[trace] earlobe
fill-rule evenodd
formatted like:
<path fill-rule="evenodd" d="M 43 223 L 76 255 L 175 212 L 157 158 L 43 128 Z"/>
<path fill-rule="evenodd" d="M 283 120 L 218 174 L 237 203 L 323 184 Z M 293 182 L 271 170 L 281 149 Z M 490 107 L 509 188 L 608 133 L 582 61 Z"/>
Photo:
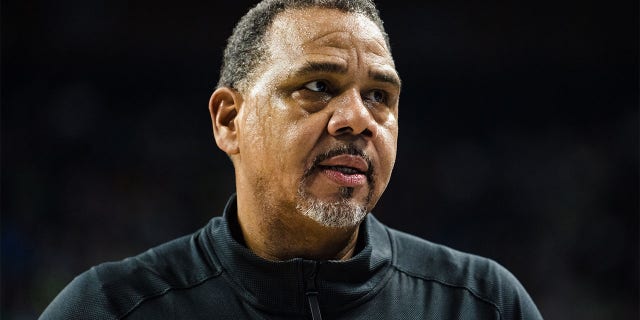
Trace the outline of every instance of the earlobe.
<path fill-rule="evenodd" d="M 219 148 L 229 155 L 239 154 L 237 117 L 242 101 L 242 97 L 240 93 L 231 88 L 226 87 L 222 87 L 215 90 L 210 98 L 209 107 L 212 122 L 214 139 Z"/>

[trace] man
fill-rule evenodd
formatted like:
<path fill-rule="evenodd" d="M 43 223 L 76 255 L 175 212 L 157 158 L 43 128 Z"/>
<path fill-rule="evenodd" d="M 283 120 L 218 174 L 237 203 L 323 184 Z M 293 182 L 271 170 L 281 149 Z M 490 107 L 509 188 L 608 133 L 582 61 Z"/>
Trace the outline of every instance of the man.
<path fill-rule="evenodd" d="M 401 83 L 394 66 L 388 39 L 374 5 L 369 1 L 264 0 L 242 18 L 229 40 L 218 86 L 209 104 L 216 144 L 230 157 L 235 169 L 237 196 L 230 198 L 222 217 L 217 217 L 196 233 L 164 244 L 135 257 L 94 267 L 68 285 L 43 313 L 42 319 L 323 319 L 538 319 L 542 318 L 525 290 L 509 272 L 490 260 L 465 254 L 388 228 L 369 215 L 387 185 L 395 161 L 398 126 L 398 105 Z"/>

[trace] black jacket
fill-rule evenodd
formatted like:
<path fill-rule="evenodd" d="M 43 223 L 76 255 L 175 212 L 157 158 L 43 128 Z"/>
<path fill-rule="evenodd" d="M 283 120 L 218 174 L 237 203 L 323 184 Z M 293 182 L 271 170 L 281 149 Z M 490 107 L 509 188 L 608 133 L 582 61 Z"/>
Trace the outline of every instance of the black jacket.
<path fill-rule="evenodd" d="M 122 261 L 105 263 L 92 268 L 76 278 L 61 292 L 41 315 L 41 319 L 313 319 L 336 319 L 541 319 L 541 315 L 519 282 L 505 269 L 491 260 L 459 252 L 386 227 L 370 215 L 361 226 L 357 255 L 346 261 L 314 261 L 297 259 L 281 262 L 271 262 L 258 257 L 239 242 L 235 198 L 228 203 L 223 217 L 213 218 L 207 226 L 191 235 L 177 239 Z"/>

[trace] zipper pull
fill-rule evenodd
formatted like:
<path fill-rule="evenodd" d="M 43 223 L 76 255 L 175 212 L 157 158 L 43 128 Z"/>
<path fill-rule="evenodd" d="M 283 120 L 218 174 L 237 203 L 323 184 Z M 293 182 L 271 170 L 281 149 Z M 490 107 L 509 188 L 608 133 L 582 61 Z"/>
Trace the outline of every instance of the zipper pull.
<path fill-rule="evenodd" d="M 315 320 L 322 320 L 318 300 L 317 298 L 318 292 L 307 292 L 306 295 L 307 296 L 311 311 L 312 319 Z"/>
<path fill-rule="evenodd" d="M 306 278 L 306 290 L 305 294 L 307 298 L 310 307 L 312 318 L 314 320 L 322 320 L 318 299 L 318 292 L 316 288 L 315 280 L 317 268 L 317 264 L 314 264 L 312 272 L 310 276 Z"/>

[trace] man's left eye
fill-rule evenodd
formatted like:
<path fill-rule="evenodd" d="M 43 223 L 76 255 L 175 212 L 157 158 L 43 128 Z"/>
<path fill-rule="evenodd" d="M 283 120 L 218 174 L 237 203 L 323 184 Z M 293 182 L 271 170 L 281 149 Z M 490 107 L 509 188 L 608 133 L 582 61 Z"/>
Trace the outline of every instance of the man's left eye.
<path fill-rule="evenodd" d="M 382 103 L 386 102 L 387 98 L 387 93 L 381 90 L 371 90 L 363 97 L 367 100 L 378 103 Z"/>
<path fill-rule="evenodd" d="M 304 85 L 304 89 L 305 88 L 311 91 L 318 92 L 327 92 L 328 88 L 328 86 L 326 82 L 319 80 L 315 80 L 317 81 L 312 81 Z"/>

